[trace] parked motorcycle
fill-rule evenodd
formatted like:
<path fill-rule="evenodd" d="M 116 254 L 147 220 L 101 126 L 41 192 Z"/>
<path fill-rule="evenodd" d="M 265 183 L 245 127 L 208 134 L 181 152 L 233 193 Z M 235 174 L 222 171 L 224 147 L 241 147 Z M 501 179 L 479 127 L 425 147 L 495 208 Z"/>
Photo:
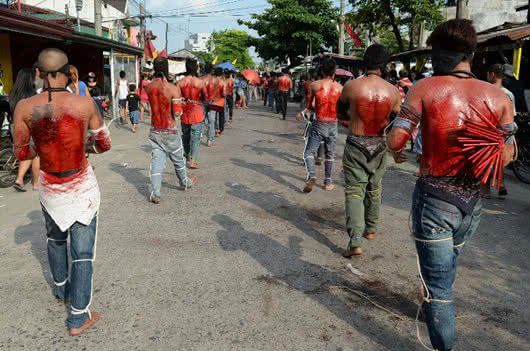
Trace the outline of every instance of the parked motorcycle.
<path fill-rule="evenodd" d="M 525 183 L 530 184 L 530 119 L 528 114 L 518 114 L 516 117 L 516 121 L 518 126 L 518 130 L 515 137 L 517 143 L 518 155 L 517 159 L 512 164 L 512 168 L 517 178 L 521 181 Z"/>

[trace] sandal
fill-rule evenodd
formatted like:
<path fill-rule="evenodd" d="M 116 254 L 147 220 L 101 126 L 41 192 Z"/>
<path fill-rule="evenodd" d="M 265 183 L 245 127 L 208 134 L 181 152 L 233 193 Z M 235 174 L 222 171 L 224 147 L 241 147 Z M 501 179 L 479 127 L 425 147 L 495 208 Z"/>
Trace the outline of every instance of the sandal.
<path fill-rule="evenodd" d="M 25 186 L 18 183 L 14 183 L 13 186 L 13 188 L 19 192 L 24 192 L 28 191 L 23 187 Z"/>

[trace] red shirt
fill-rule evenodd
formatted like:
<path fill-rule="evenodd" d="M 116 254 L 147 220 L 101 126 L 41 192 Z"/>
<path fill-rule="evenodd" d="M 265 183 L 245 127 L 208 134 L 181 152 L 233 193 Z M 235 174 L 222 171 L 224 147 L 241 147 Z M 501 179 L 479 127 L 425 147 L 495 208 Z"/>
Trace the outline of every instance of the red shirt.
<path fill-rule="evenodd" d="M 290 78 L 286 75 L 282 75 L 278 80 L 278 90 L 284 92 L 290 91 L 289 90 L 291 87 L 292 89 L 292 82 Z"/>

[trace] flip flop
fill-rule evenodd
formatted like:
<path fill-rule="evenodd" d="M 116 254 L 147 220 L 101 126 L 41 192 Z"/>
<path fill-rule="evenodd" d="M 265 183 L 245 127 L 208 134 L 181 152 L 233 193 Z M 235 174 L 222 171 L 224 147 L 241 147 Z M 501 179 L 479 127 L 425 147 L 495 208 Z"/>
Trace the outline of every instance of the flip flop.
<path fill-rule="evenodd" d="M 14 183 L 13 186 L 14 189 L 20 192 L 25 192 L 28 190 L 24 189 L 24 186 L 17 183 Z"/>

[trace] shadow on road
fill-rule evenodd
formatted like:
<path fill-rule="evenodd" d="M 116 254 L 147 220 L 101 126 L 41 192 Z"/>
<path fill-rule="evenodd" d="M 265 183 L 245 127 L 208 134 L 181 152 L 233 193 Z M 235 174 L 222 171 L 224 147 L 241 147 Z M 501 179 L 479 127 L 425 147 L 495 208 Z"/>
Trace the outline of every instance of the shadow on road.
<path fill-rule="evenodd" d="M 249 149 L 253 151 L 258 155 L 267 154 L 288 162 L 299 166 L 304 165 L 304 161 L 302 157 L 297 157 L 288 152 L 281 151 L 276 148 L 271 148 L 254 145 L 243 145 L 243 149 Z"/>
<path fill-rule="evenodd" d="M 320 217 L 312 212 L 308 215 L 308 211 L 291 203 L 279 194 L 268 192 L 254 192 L 245 186 L 241 185 L 234 187 L 230 187 L 230 184 L 227 184 L 230 188 L 227 193 L 233 196 L 249 202 L 262 209 L 271 215 L 288 222 L 293 225 L 303 233 L 312 238 L 321 244 L 329 248 L 332 252 L 337 253 L 341 252 L 340 248 L 322 233 L 316 229 L 314 224 L 310 222 L 309 218 L 317 220 L 320 220 Z M 332 227 L 336 227 L 339 225 L 330 221 L 322 221 L 325 223 L 333 223 Z M 316 222 L 321 225 L 321 222 Z"/>
<path fill-rule="evenodd" d="M 124 167 L 123 165 L 115 163 L 110 163 L 110 170 L 122 176 L 126 182 L 134 186 L 139 194 L 149 198 L 150 192 L 150 178 L 146 175 L 148 174 L 148 170 L 144 168 Z M 181 190 L 176 184 L 170 184 L 164 181 L 162 183 L 162 187 L 168 188 L 174 190 Z"/>
<path fill-rule="evenodd" d="M 52 287 L 52 279 L 49 270 L 47 255 L 47 249 L 44 220 L 42 213 L 43 212 L 35 210 L 27 214 L 27 216 L 31 222 L 28 224 L 17 227 L 15 231 L 15 242 L 18 246 L 29 242 L 32 255 L 36 258 L 40 265 L 42 274 L 49 286 Z"/>
<path fill-rule="evenodd" d="M 408 297 L 394 292 L 379 282 L 373 282 L 365 281 L 360 284 L 355 284 L 347 280 L 339 273 L 301 259 L 302 249 L 300 245 L 301 239 L 290 235 L 288 247 L 263 234 L 246 231 L 240 223 L 225 215 L 213 215 L 212 219 L 224 228 L 216 233 L 220 246 L 226 251 L 242 250 L 255 260 L 269 272 L 271 276 L 262 276 L 255 278 L 260 282 L 277 286 L 283 286 L 301 292 L 323 306 L 336 316 L 350 325 L 358 332 L 364 335 L 376 343 L 392 350 L 411 350 L 416 348 L 416 342 L 403 334 L 395 327 L 396 317 L 380 316 L 380 311 L 375 316 L 373 307 L 353 294 L 348 293 L 348 289 L 359 291 L 376 301 L 400 312 L 410 318 L 414 318 L 416 306 Z M 408 325 L 412 325 L 412 321 L 401 321 Z"/>
<path fill-rule="evenodd" d="M 268 177 L 282 185 L 286 186 L 290 189 L 299 192 L 303 190 L 285 179 L 286 177 L 291 178 L 299 181 L 302 187 L 305 183 L 305 178 L 299 177 L 287 172 L 277 170 L 271 166 L 266 164 L 254 163 L 248 162 L 242 159 L 238 159 L 232 158 L 231 161 L 234 165 L 251 170 L 252 171 L 257 172 Z"/>

